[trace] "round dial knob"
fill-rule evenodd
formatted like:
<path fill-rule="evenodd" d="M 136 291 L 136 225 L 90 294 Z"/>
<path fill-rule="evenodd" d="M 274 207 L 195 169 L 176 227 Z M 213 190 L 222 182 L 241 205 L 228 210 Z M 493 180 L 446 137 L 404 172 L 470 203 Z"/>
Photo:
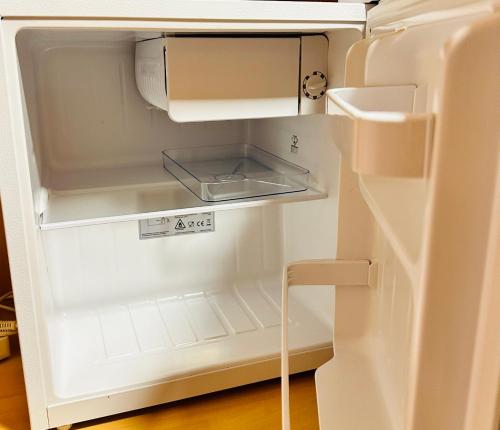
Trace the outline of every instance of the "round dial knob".
<path fill-rule="evenodd" d="M 310 74 L 305 76 L 302 87 L 304 95 L 310 99 L 315 100 L 321 97 L 325 94 L 327 86 L 327 82 L 326 75 L 319 71 L 315 71 Z"/>

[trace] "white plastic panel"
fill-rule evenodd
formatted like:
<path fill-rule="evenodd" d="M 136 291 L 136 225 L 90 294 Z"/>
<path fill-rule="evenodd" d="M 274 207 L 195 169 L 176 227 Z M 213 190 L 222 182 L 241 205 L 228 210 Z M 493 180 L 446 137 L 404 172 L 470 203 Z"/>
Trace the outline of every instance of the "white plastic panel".
<path fill-rule="evenodd" d="M 367 429 L 380 430 L 394 430 L 391 424 L 378 386 L 377 373 L 370 360 L 369 352 L 360 348 L 347 348 L 335 347 L 336 357 L 319 368 L 315 375 L 320 428 L 326 430 L 332 429 L 353 430 Z"/>
<path fill-rule="evenodd" d="M 367 204 L 385 235 L 390 242 L 407 274 L 415 283 L 418 279 L 420 250 L 421 250 L 425 210 L 428 193 L 428 185 L 425 180 L 412 178 L 391 178 L 362 176 L 359 181 L 360 190 Z"/>
<path fill-rule="evenodd" d="M 380 342 L 372 358 L 377 366 L 378 380 L 392 424 L 395 429 L 404 427 L 405 415 L 408 402 L 408 391 L 411 338 L 413 329 L 415 298 L 417 296 L 415 280 L 409 277 L 400 260 L 400 256 L 394 251 L 389 240 L 379 231 L 375 245 L 375 258 L 382 264 L 378 276 L 379 283 L 376 293 L 376 310 L 375 323 Z"/>
<path fill-rule="evenodd" d="M 121 306 L 116 308 L 112 308 L 109 312 L 104 313 L 100 313 L 99 318 L 102 332 L 103 340 L 105 347 L 106 356 L 111 359 L 112 358 L 130 355 L 138 352 L 139 348 L 132 323 L 130 314 L 126 306 Z"/>
<path fill-rule="evenodd" d="M 328 83 L 328 53 L 329 45 L 328 38 L 323 35 L 315 35 L 313 36 L 302 36 L 301 41 L 301 63 L 299 83 L 300 89 L 300 114 L 316 114 L 325 112 L 325 94 Z"/>
<path fill-rule="evenodd" d="M 175 347 L 178 346 L 188 345 L 196 342 L 197 338 L 190 325 L 185 312 L 183 303 L 173 298 L 169 298 L 164 300 L 160 300 L 158 303 L 164 323 L 165 323 L 168 333 Z"/>
<path fill-rule="evenodd" d="M 219 317 L 214 311 L 204 294 L 194 294 L 191 296 L 186 297 L 185 302 L 189 311 L 190 318 L 193 323 L 194 328 L 198 338 L 206 340 L 214 339 L 228 335 L 221 322 Z"/>
<path fill-rule="evenodd" d="M 298 85 L 300 50 L 300 37 L 271 38 L 267 37 L 248 38 L 242 37 L 233 38 L 225 37 L 166 37 L 167 92 L 169 116 L 175 121 L 181 122 L 247 118 L 290 116 L 298 114 Z"/>
<path fill-rule="evenodd" d="M 254 330 L 257 328 L 248 315 L 242 308 L 240 303 L 232 293 L 228 292 L 220 292 L 213 295 L 214 304 L 232 329 L 234 333 L 241 333 Z"/>
<path fill-rule="evenodd" d="M 153 351 L 162 349 L 168 346 L 170 343 L 165 333 L 158 330 L 157 328 L 162 325 L 161 314 L 155 301 L 146 301 L 129 306 L 131 316 L 138 341 L 140 350 L 145 351 Z"/>
<path fill-rule="evenodd" d="M 255 289 L 255 286 L 248 282 L 238 287 L 237 290 L 238 294 L 258 322 L 260 326 L 264 328 L 276 326 L 280 324 L 280 314 L 278 310 L 269 300 L 267 300 L 260 289 Z"/>

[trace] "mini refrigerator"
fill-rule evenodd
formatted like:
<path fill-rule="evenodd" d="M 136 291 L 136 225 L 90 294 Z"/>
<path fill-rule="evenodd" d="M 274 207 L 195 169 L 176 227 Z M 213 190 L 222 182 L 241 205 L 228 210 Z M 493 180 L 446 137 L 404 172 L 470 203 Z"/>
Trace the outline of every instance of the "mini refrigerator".
<path fill-rule="evenodd" d="M 4 0 L 0 7 L 0 185 L 31 425 L 33 429 L 64 428 L 79 422 L 282 376 L 282 429 L 289 429 L 288 374 L 314 369 L 321 430 L 493 430 L 497 424 L 500 365 L 500 181 L 500 55 L 500 12 L 495 1 L 449 0 L 387 0 L 376 3 L 223 0 L 65 1 Z"/>

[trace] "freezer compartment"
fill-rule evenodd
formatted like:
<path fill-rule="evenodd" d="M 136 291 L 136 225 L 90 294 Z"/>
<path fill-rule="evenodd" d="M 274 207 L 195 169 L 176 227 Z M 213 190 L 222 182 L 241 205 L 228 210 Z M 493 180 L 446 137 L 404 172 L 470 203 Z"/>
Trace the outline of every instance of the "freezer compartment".
<path fill-rule="evenodd" d="M 203 201 L 221 201 L 297 192 L 307 190 L 307 186 L 309 171 L 286 161 L 252 145 L 225 145 L 204 148 L 200 150 L 195 148 L 182 148 L 163 151 L 163 157 L 164 167 Z"/>
<path fill-rule="evenodd" d="M 238 35 L 221 33 L 214 35 L 169 35 L 165 37 L 140 41 L 136 44 L 135 57 L 136 82 L 141 95 L 152 105 L 168 112 L 170 118 L 178 122 L 209 121 L 229 119 L 242 119 L 289 116 L 303 114 L 324 113 L 328 70 L 328 40 L 324 35 L 270 34 L 242 34 Z"/>

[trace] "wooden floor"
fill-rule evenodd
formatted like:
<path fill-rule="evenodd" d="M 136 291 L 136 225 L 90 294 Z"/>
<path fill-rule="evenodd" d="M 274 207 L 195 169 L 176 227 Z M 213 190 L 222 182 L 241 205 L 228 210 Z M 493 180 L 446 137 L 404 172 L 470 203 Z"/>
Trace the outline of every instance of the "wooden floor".
<path fill-rule="evenodd" d="M 272 430 L 280 428 L 280 390 L 279 379 L 172 403 L 116 416 L 111 419 L 101 419 L 75 425 L 72 429 L 101 430 Z M 0 430 L 29 430 L 29 424 L 20 357 L 16 346 L 13 357 L 0 362 Z M 291 404 L 293 428 L 299 430 L 314 430 L 319 428 L 317 419 L 314 380 L 313 372 L 291 377 Z"/>

